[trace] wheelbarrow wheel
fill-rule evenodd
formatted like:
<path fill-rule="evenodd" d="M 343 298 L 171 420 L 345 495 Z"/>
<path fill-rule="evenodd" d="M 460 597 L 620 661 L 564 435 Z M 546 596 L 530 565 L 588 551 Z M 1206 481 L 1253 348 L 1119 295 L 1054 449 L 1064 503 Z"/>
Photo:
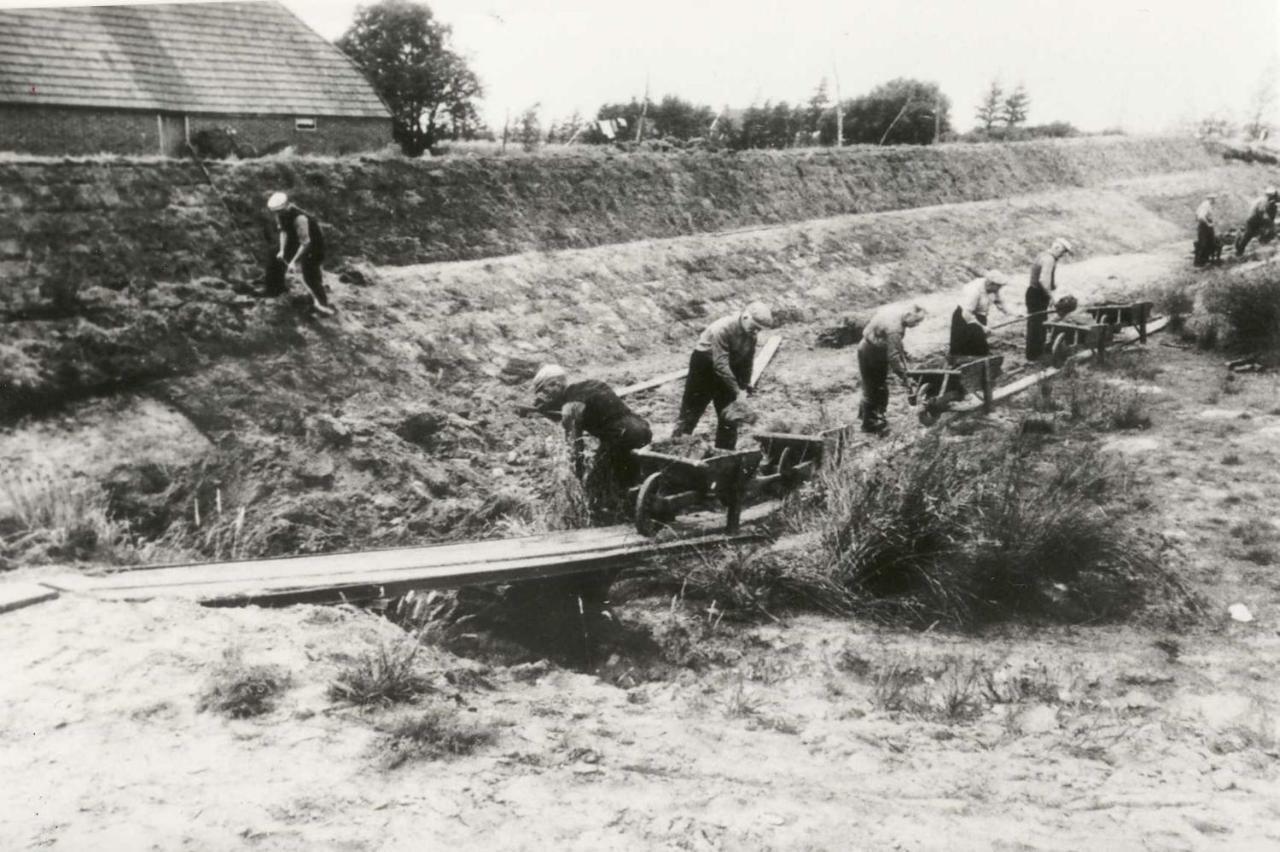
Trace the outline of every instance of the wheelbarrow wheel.
<path fill-rule="evenodd" d="M 792 447 L 786 447 L 781 453 L 778 458 L 777 467 L 777 472 L 784 482 L 790 481 L 794 476 L 794 472 L 797 462 L 798 452 Z"/>
<path fill-rule="evenodd" d="M 933 389 L 926 386 L 920 388 L 918 392 L 917 415 L 918 422 L 925 427 L 932 426 L 939 418 L 945 406 Z"/>
<path fill-rule="evenodd" d="M 639 534 L 647 537 L 653 535 L 657 530 L 657 524 L 654 515 L 659 497 L 659 490 L 661 485 L 662 473 L 656 472 L 647 477 L 641 485 L 637 495 L 635 511 L 635 525 Z"/>
<path fill-rule="evenodd" d="M 1051 347 L 1051 364 L 1055 367 L 1060 367 L 1067 362 L 1069 354 L 1069 345 L 1066 335 L 1059 333 L 1054 338 Z"/>

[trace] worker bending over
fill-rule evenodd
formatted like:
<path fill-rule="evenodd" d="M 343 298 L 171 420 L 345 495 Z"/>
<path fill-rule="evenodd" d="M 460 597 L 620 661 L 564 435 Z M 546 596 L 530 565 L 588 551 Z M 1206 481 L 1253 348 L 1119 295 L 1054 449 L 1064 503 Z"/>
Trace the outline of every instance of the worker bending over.
<path fill-rule="evenodd" d="M 1280 200 L 1280 190 L 1273 186 L 1266 189 L 1263 195 L 1256 199 L 1251 206 L 1249 215 L 1243 231 L 1237 240 L 1235 247 L 1237 257 L 1242 254 L 1250 241 L 1255 237 L 1262 237 L 1265 242 L 1274 231 L 1278 200 Z"/>
<path fill-rule="evenodd" d="M 917 304 L 884 306 L 874 313 L 863 330 L 863 336 L 857 351 L 857 356 L 862 388 L 862 399 L 859 412 L 863 432 L 880 433 L 887 431 L 888 425 L 886 413 L 889 399 L 888 376 L 891 369 L 905 385 L 908 381 L 904 337 L 907 329 L 918 325 L 925 317 L 925 310 Z"/>
<path fill-rule="evenodd" d="M 648 423 L 629 408 L 607 384 L 599 380 L 589 379 L 568 384 L 565 370 L 558 365 L 549 364 L 542 367 L 533 378 L 534 407 L 546 416 L 559 419 L 573 454 L 576 474 L 582 479 L 584 471 L 584 433 L 600 441 L 595 470 L 611 476 L 614 482 L 623 489 L 637 484 L 638 471 L 630 452 L 649 444 L 653 438 Z"/>
<path fill-rule="evenodd" d="M 1009 283 L 1008 277 L 996 270 L 989 270 L 982 276 L 973 280 L 963 288 L 960 301 L 952 316 L 949 349 L 950 359 L 957 360 L 974 357 L 984 357 L 990 354 L 987 329 L 989 312 L 992 305 L 1006 316 L 1010 313 L 1001 299 L 1001 289 Z"/>
<path fill-rule="evenodd" d="M 1038 255 L 1031 268 L 1029 284 L 1026 294 L 1027 324 L 1026 355 L 1027 361 L 1037 361 L 1045 352 L 1045 332 L 1044 325 L 1056 286 L 1056 268 L 1061 257 L 1072 252 L 1072 247 L 1065 239 L 1059 238 L 1054 241 L 1049 250 Z"/>
<path fill-rule="evenodd" d="M 713 404 L 717 414 L 716 448 L 733 450 L 737 445 L 738 424 L 726 416 L 726 409 L 743 394 L 750 395 L 754 393 L 751 382 L 757 335 L 760 329 L 775 326 L 771 310 L 764 302 L 754 301 L 740 312 L 719 318 L 702 332 L 691 356 L 676 427 L 673 434 L 677 436 L 692 434 L 709 403 Z"/>
<path fill-rule="evenodd" d="M 287 275 L 297 270 L 301 271 L 302 277 L 312 296 L 314 311 L 328 317 L 335 312 L 329 304 L 323 281 L 324 238 L 318 219 L 291 203 L 284 192 L 275 192 L 267 201 L 268 210 L 274 215 L 278 239 L 278 252 L 268 261 L 265 284 L 266 296 L 280 295 L 285 292 Z"/>
<path fill-rule="evenodd" d="M 1216 234 L 1213 216 L 1213 204 L 1217 195 L 1209 194 L 1202 202 L 1196 210 L 1197 234 L 1194 250 L 1194 265 L 1198 267 L 1208 264 L 1216 248 Z"/>

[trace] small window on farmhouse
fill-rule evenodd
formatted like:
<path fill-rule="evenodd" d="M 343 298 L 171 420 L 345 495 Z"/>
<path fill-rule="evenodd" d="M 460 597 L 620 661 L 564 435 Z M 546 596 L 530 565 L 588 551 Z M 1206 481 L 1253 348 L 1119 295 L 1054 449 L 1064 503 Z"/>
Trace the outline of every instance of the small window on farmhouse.
<path fill-rule="evenodd" d="M 315 131 L 317 128 L 316 118 L 295 118 L 295 130 L 300 131 Z"/>

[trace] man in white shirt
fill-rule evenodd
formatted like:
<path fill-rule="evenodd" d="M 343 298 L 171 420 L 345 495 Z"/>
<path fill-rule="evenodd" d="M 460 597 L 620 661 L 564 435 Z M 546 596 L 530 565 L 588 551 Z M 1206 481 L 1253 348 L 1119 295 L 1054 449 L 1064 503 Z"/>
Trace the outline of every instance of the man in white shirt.
<path fill-rule="evenodd" d="M 1046 350 L 1044 322 L 1053 300 L 1056 287 L 1056 268 L 1063 254 L 1073 253 L 1073 248 L 1067 240 L 1060 238 L 1054 241 L 1050 249 L 1036 257 L 1031 268 L 1029 284 L 1026 294 L 1027 322 L 1026 357 L 1028 362 L 1037 361 Z"/>
<path fill-rule="evenodd" d="M 1198 267 L 1206 265 L 1209 261 L 1216 244 L 1216 236 L 1213 217 L 1213 205 L 1216 195 L 1210 193 L 1202 202 L 1197 209 L 1196 213 L 1197 227 L 1197 236 L 1195 244 L 1194 265 Z"/>
<path fill-rule="evenodd" d="M 954 360 L 983 357 L 990 354 L 987 332 L 989 310 L 993 306 L 1006 316 L 1010 313 L 1001 299 L 1001 289 L 1009 283 L 1009 278 L 997 270 L 989 270 L 982 276 L 973 280 L 963 288 L 960 300 L 952 316 L 949 349 L 949 356 Z"/>

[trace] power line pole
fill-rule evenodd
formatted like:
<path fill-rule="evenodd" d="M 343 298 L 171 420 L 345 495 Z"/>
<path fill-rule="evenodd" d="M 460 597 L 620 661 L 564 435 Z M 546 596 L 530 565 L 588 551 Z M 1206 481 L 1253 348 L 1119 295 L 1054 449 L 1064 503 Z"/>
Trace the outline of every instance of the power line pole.
<path fill-rule="evenodd" d="M 641 141 L 642 137 L 645 120 L 650 93 L 649 75 L 646 75 L 646 81 L 644 99 L 641 112 L 637 126 L 635 140 L 637 143 Z"/>
<path fill-rule="evenodd" d="M 837 132 L 836 147 L 843 147 L 843 122 L 842 99 L 838 72 L 838 68 L 833 58 L 833 74 L 835 82 L 836 106 L 836 128 Z"/>

